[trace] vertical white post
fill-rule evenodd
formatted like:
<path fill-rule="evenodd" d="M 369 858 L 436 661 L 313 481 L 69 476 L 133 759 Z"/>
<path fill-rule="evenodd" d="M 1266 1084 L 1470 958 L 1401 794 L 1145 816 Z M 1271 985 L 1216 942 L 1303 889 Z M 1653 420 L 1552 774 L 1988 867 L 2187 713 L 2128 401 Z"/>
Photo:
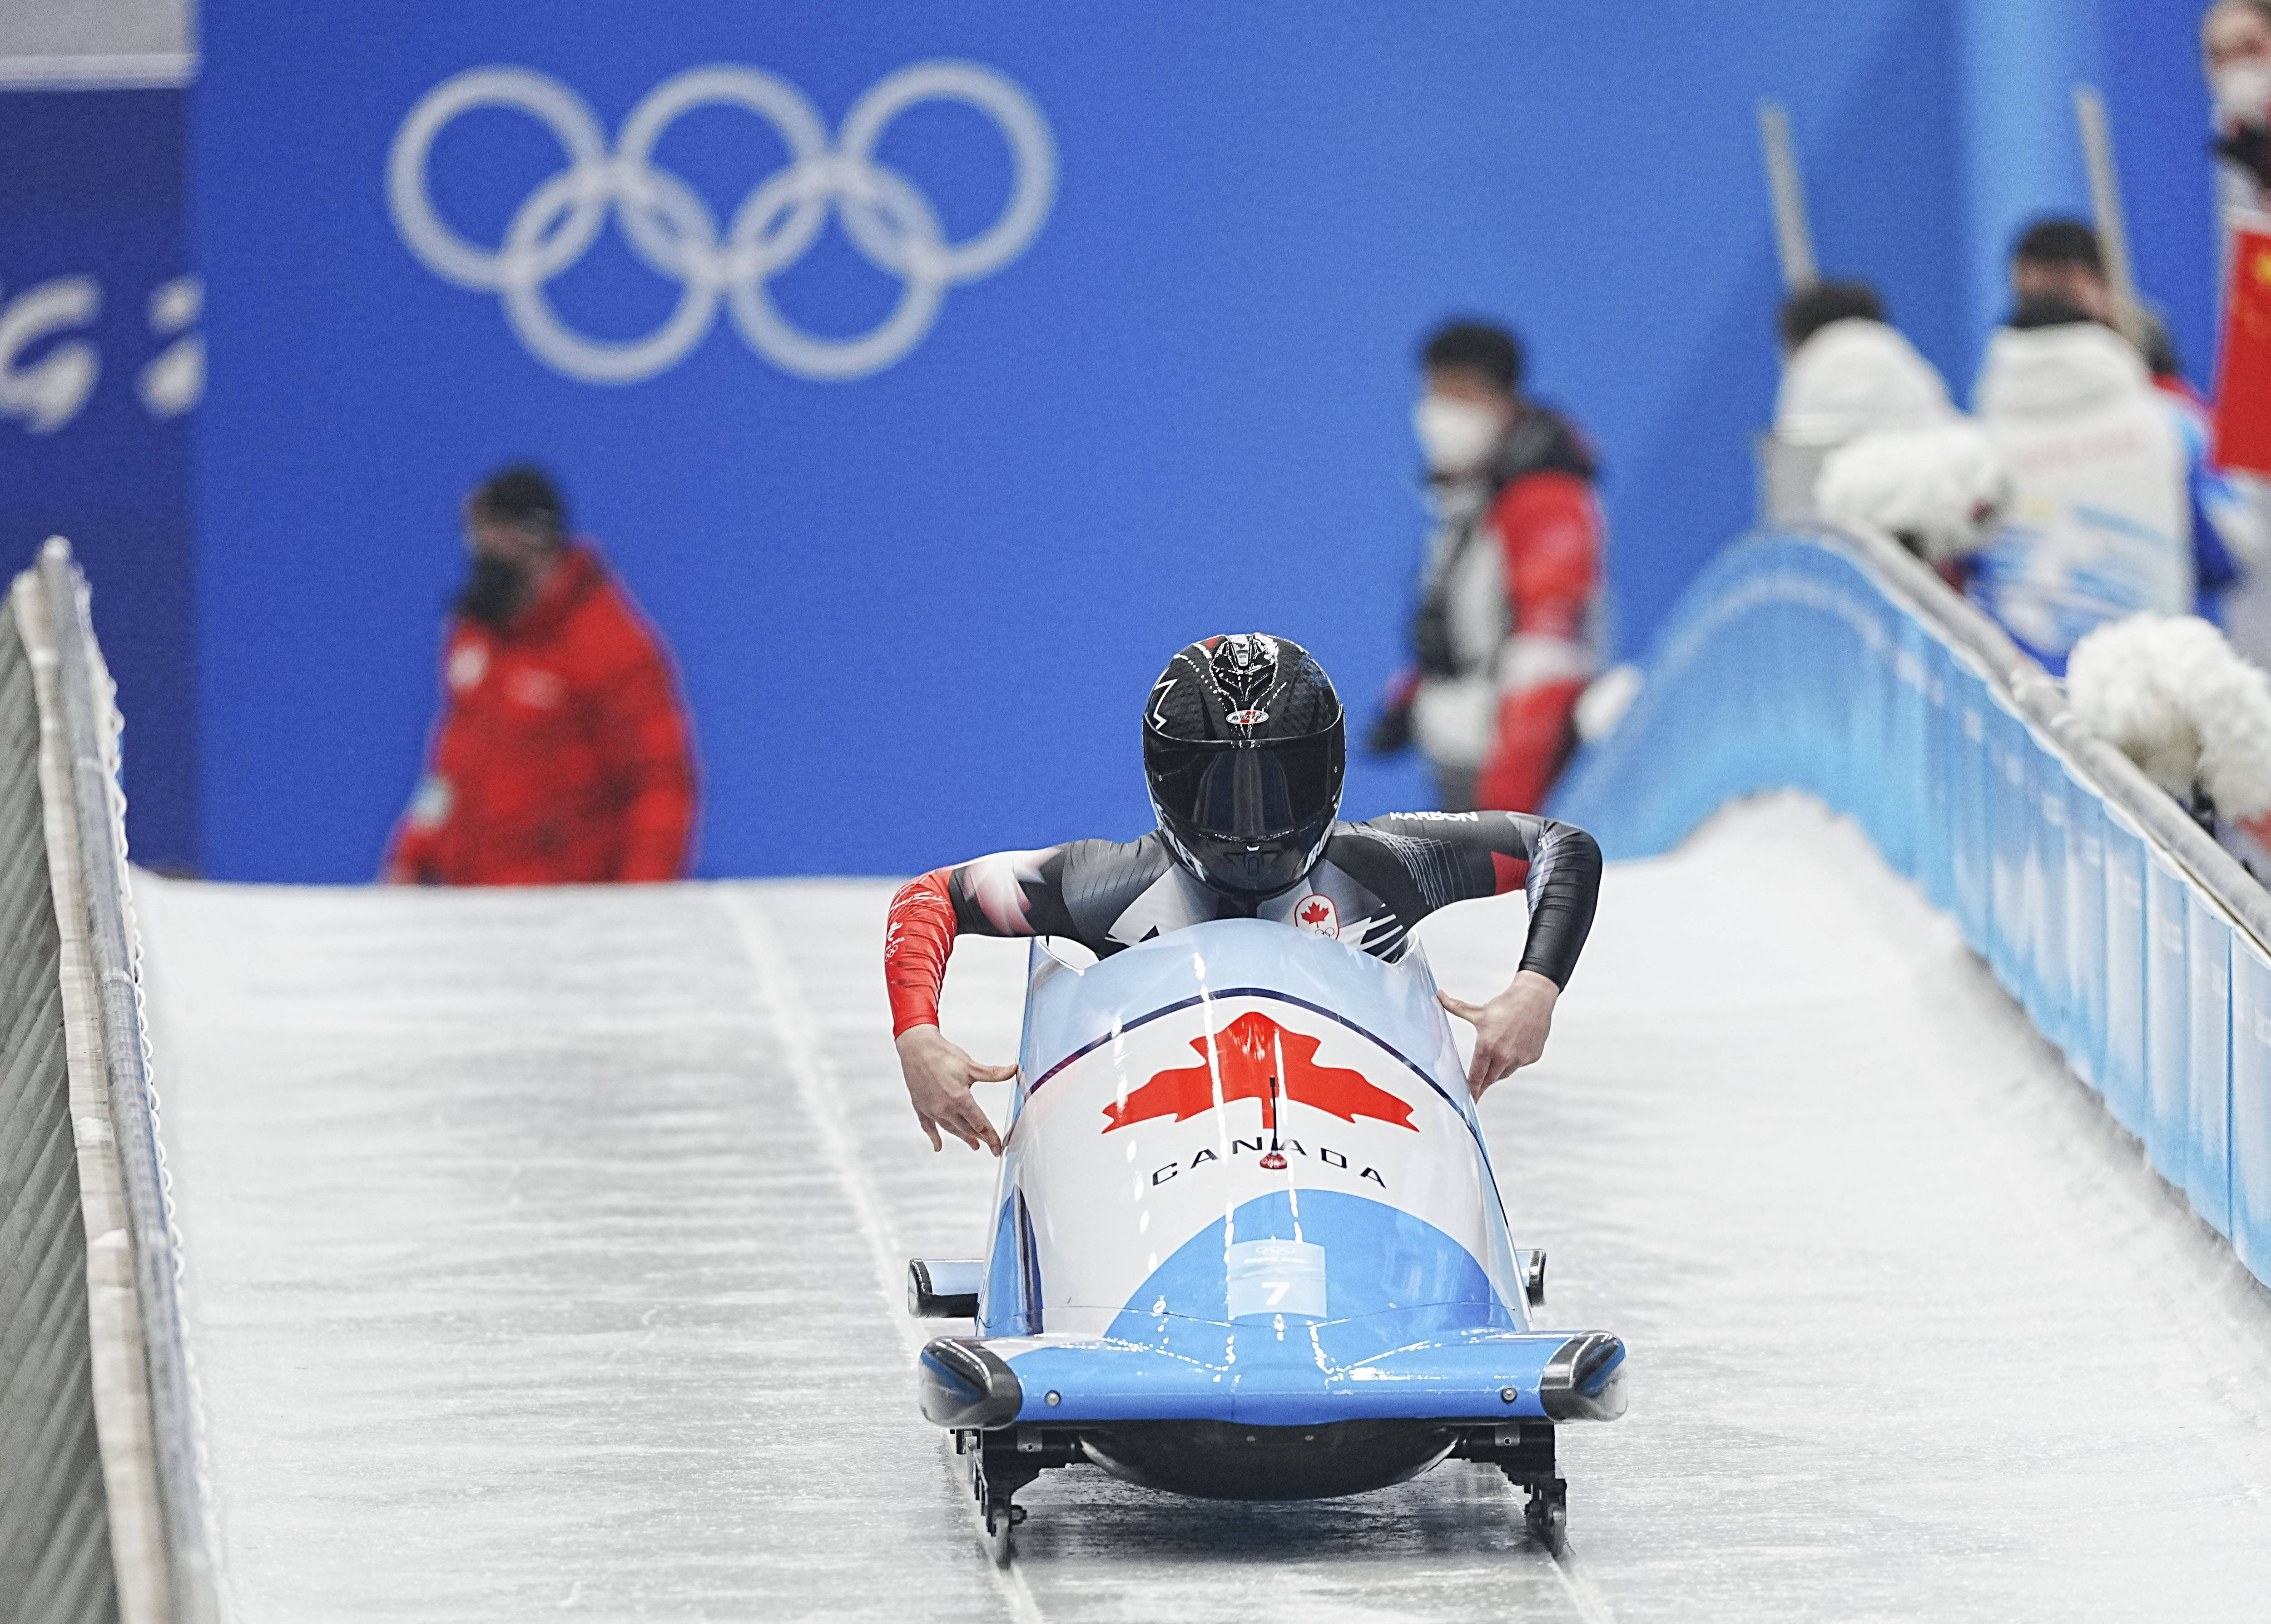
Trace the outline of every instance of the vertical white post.
<path fill-rule="evenodd" d="M 2112 298 L 2114 326 L 2141 352 L 2146 348 L 2146 328 L 2132 270 L 2110 128 L 2102 98 L 2095 87 L 2078 84 L 2074 90 L 2074 104 L 2086 161 L 2099 251 Z"/>
<path fill-rule="evenodd" d="M 1780 102 L 1769 98 L 1758 103 L 1758 117 L 1774 216 L 1777 248 L 1786 291 L 1795 292 L 1816 283 L 1819 276 L 1805 201 L 1801 176 L 1791 138 L 1787 111 Z"/>

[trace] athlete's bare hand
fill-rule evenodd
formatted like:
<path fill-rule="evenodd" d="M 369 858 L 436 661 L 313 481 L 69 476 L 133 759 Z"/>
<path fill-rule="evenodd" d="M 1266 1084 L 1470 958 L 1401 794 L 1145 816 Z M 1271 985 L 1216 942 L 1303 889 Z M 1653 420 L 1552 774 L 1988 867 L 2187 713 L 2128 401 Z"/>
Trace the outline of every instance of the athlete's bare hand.
<path fill-rule="evenodd" d="M 1540 1059 L 1549 1035 L 1552 1011 L 1560 989 L 1550 978 L 1532 971 L 1520 971 L 1508 987 L 1481 1006 L 1469 1003 L 1439 993 L 1443 1009 L 1475 1026 L 1475 1045 L 1467 1076 L 1471 1096 L 1478 1102 L 1490 1086 Z"/>
<path fill-rule="evenodd" d="M 981 1144 L 997 1158 L 1002 1152 L 999 1134 L 970 1091 L 972 1082 L 1006 1082 L 1016 1076 L 1016 1065 L 987 1065 L 974 1062 L 962 1048 L 944 1038 L 935 1025 L 912 1026 L 896 1040 L 904 1076 L 915 1113 L 935 1151 L 942 1150 L 942 1129 L 975 1151 Z"/>

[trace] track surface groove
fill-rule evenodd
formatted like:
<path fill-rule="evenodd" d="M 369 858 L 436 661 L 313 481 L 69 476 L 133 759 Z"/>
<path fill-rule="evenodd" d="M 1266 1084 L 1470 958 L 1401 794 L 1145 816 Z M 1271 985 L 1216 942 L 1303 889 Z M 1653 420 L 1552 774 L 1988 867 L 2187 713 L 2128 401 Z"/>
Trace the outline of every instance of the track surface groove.
<path fill-rule="evenodd" d="M 876 966 L 885 883 L 814 882 L 510 893 L 260 890 L 138 880 L 169 1149 L 190 1258 L 190 1305 L 238 1619 L 1048 1619 L 1738 1620 L 2260 1618 L 2271 1569 L 2271 1304 L 2070 1077 L 1957 941 L 1841 823 L 1781 799 L 1731 811 L 1675 858 L 1612 869 L 1599 924 L 1544 1065 L 1494 1091 L 1485 1115 L 1519 1241 L 1551 1248 L 1553 1323 L 1617 1330 L 1634 1349 L 1634 1410 L 1621 1423 L 1564 1434 L 1574 1560 L 1558 1565 L 1523 1534 L 1518 1501 L 1497 1474 L 1457 1463 L 1382 1494 L 1299 1507 L 1172 1501 L 1073 1468 L 1034 1485 L 1012 1574 L 989 1568 L 952 1455 L 912 1412 L 897 1258 L 974 1247 L 991 1174 L 986 1158 L 928 1151 L 897 1089 Z M 970 942 L 949 980 L 947 1030 L 983 1059 L 1013 1052 L 1023 953 Z M 1514 903 L 1455 908 L 1423 931 L 1446 987 L 1476 997 L 1511 974 L 1522 927 Z"/>

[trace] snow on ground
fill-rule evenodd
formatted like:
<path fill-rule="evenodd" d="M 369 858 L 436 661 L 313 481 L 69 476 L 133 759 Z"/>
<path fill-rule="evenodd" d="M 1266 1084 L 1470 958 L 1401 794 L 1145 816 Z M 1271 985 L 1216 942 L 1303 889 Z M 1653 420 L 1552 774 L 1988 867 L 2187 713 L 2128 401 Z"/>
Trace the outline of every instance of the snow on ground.
<path fill-rule="evenodd" d="M 913 1411 L 897 1258 L 970 1252 L 982 1226 L 991 1164 L 921 1140 L 899 1092 L 878 980 L 884 883 L 812 882 L 495 893 L 236 888 L 138 880 L 165 1127 L 190 1262 L 189 1301 L 236 1616 L 243 1621 L 405 1618 L 1432 1619 L 2256 1619 L 2271 1582 L 2271 1299 L 2159 1181 L 1955 937 L 1842 821 L 1782 797 L 1729 810 L 1673 857 L 1612 868 L 1597 929 L 1544 1063 L 1493 1091 L 1484 1113 L 1519 1240 L 1552 1252 L 1550 1322 L 1618 1330 L 1633 1347 L 1633 1411 L 1616 1425 L 1564 1431 L 1575 1562 L 1556 1566 L 1521 1534 L 1518 1502 L 1493 1473 L 1458 1463 L 1379 1495 L 1289 1507 L 1174 1501 L 1073 1468 L 1037 1483 L 1011 1576 L 988 1568 L 950 1455 Z M 1023 951 L 972 941 L 949 978 L 947 1031 L 984 1058 L 1014 1054 Z M 1502 985 L 1519 953 L 1517 902 L 1454 908 L 1422 930 L 1444 985 L 1471 997 Z"/>

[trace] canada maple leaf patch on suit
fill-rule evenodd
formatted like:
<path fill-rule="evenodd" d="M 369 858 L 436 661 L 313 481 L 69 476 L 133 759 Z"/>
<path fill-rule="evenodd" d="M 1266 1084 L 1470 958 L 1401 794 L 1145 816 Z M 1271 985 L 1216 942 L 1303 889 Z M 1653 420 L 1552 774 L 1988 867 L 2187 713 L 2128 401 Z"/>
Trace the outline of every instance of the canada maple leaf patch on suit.
<path fill-rule="evenodd" d="M 1297 927 L 1331 938 L 1338 938 L 1339 927 L 1337 907 L 1330 898 L 1321 892 L 1314 892 L 1301 899 L 1295 908 L 1294 920 Z"/>

